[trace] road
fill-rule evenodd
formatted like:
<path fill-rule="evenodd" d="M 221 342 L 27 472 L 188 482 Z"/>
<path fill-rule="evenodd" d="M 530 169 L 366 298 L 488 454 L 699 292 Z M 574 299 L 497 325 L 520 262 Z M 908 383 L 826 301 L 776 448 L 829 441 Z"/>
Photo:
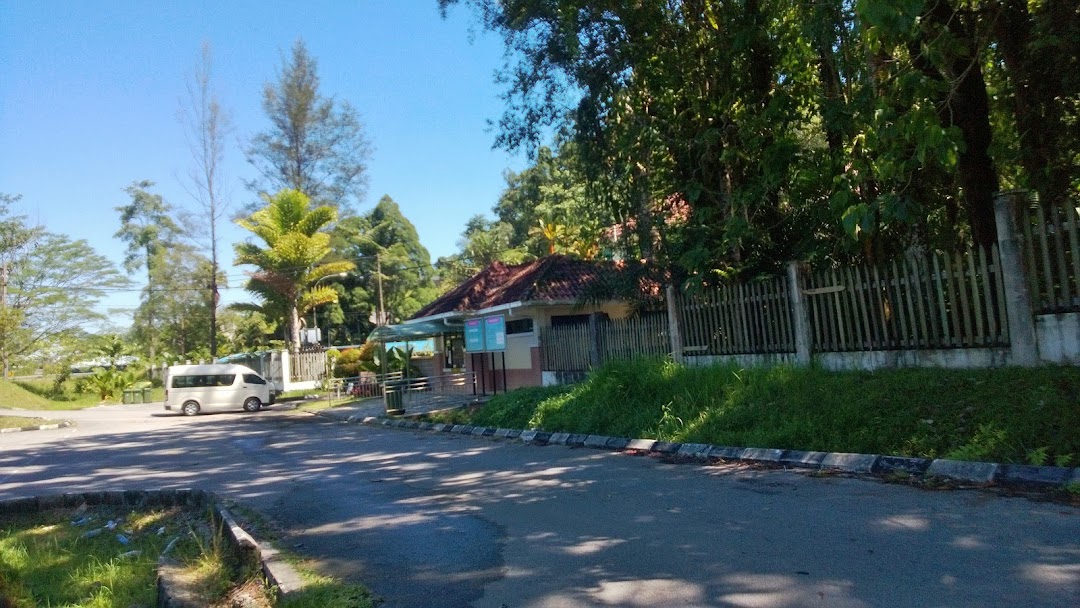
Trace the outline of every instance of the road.
<path fill-rule="evenodd" d="M 70 491 L 159 487 L 210 489 L 265 513 L 282 525 L 288 543 L 313 556 L 323 571 L 367 584 L 392 607 L 777 606 L 1080 606 L 1080 509 L 977 491 L 929 491 L 875 481 L 728 466 L 673 465 L 650 457 L 555 446 L 541 447 L 471 437 L 340 424 L 284 410 L 187 418 L 161 414 L 159 405 L 106 407 L 74 413 L 76 428 L 0 435 L 0 498 Z"/>

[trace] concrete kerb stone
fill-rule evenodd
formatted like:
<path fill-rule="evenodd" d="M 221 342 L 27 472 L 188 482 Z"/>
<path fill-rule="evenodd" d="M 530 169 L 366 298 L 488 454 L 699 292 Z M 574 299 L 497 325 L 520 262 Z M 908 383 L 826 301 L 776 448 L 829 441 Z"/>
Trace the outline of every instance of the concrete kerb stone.
<path fill-rule="evenodd" d="M 656 440 L 648 439 L 630 439 L 624 447 L 625 450 L 633 450 L 645 452 L 650 452 L 656 443 Z"/>
<path fill-rule="evenodd" d="M 1007 464 L 1003 464 L 999 467 L 993 482 L 1004 485 L 1053 487 L 1065 485 L 1073 471 L 1069 468 L 1052 466 L 1038 466 Z"/>
<path fill-rule="evenodd" d="M 849 453 L 828 453 L 823 459 L 821 463 L 821 468 L 826 469 L 833 469 L 851 473 L 870 473 L 880 456 L 876 455 Z"/>
<path fill-rule="evenodd" d="M 500 428 L 495 431 L 494 436 L 499 439 L 503 439 L 508 438 L 511 429 Z"/>
<path fill-rule="evenodd" d="M 710 459 L 731 460 L 740 460 L 746 448 L 722 446 L 713 446 L 710 450 L 708 455 Z"/>
<path fill-rule="evenodd" d="M 85 504 L 91 506 L 115 505 L 133 507 L 178 505 L 198 508 L 212 504 L 212 514 L 216 521 L 223 522 L 227 540 L 247 559 L 259 564 L 271 589 L 275 590 L 279 598 L 302 588 L 304 584 L 297 571 L 287 562 L 278 558 L 278 552 L 274 549 L 262 546 L 238 524 L 233 516 L 217 499 L 212 493 L 201 490 L 185 489 L 157 490 L 98 491 L 0 500 L 0 514 L 37 512 L 58 508 L 72 508 Z M 168 580 L 171 571 L 167 560 L 163 560 L 159 565 L 157 588 L 159 596 L 157 602 L 158 606 L 170 606 L 183 604 L 171 600 L 169 594 L 180 588 Z"/>
<path fill-rule="evenodd" d="M 537 435 L 538 431 L 532 430 L 524 430 L 520 432 L 519 437 L 520 441 L 524 443 L 531 443 Z"/>
<path fill-rule="evenodd" d="M 708 454 L 712 448 L 712 445 L 697 443 L 684 443 L 679 448 L 676 453 L 679 457 L 690 458 L 703 461 L 709 458 Z"/>
<path fill-rule="evenodd" d="M 668 455 L 676 455 L 682 444 L 680 443 L 674 442 L 656 441 L 650 450 L 653 452 Z"/>
<path fill-rule="evenodd" d="M 567 441 L 567 445 L 571 447 L 580 447 L 584 446 L 586 439 L 588 438 L 588 434 L 571 434 Z"/>
<path fill-rule="evenodd" d="M 35 425 L 31 425 L 23 427 L 7 428 L 0 429 L 0 434 L 43 430 L 53 430 L 73 426 L 73 422 L 65 420 L 58 423 Z"/>
<path fill-rule="evenodd" d="M 997 463 L 961 461 L 944 459 L 937 459 L 932 462 L 927 471 L 927 475 L 931 477 L 938 477 L 968 482 L 989 484 L 993 482 L 999 467 Z"/>
<path fill-rule="evenodd" d="M 607 436 L 599 435 L 587 435 L 583 444 L 585 447 L 595 449 L 606 449 L 610 448 L 617 449 L 610 445 L 612 438 Z"/>
<path fill-rule="evenodd" d="M 626 449 L 630 442 L 630 438 L 620 437 L 615 437 L 613 438 L 609 438 L 605 447 L 608 449 L 620 451 Z"/>
<path fill-rule="evenodd" d="M 893 456 L 887 456 L 883 455 L 878 459 L 873 467 L 871 472 L 878 475 L 899 474 L 903 474 L 920 476 L 925 474 L 933 460 L 926 458 L 920 458 Z"/>
<path fill-rule="evenodd" d="M 787 450 L 780 459 L 779 463 L 786 466 L 815 469 L 820 468 L 822 462 L 827 454 L 826 452 L 812 451 Z"/>
<path fill-rule="evenodd" d="M 741 460 L 745 462 L 760 463 L 767 463 L 776 464 L 780 463 L 786 451 L 781 449 L 757 448 L 745 448 L 742 453 Z"/>
<path fill-rule="evenodd" d="M 549 439 L 548 442 L 549 445 L 566 445 L 570 435 L 569 433 L 553 433 Z"/>

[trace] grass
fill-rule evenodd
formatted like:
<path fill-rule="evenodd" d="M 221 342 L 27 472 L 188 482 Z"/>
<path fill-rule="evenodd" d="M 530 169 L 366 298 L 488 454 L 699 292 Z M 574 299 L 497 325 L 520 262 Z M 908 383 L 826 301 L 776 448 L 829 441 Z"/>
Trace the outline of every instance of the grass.
<path fill-rule="evenodd" d="M 214 591 L 220 591 L 221 572 L 227 571 L 220 545 L 204 540 L 209 524 L 205 514 L 185 512 L 178 508 L 136 511 L 123 510 L 119 507 L 96 507 L 88 509 L 63 509 L 0 520 L 0 598 L 13 608 L 28 608 L 36 606 L 63 606 L 67 608 L 99 608 L 155 605 L 156 595 L 156 570 L 158 558 L 174 539 L 178 539 L 172 555 L 188 565 L 191 571 L 211 582 Z M 109 520 L 115 523 L 114 530 L 107 527 Z"/>
<path fill-rule="evenodd" d="M 10 381 L 0 381 L 0 407 L 42 411 L 58 411 L 84 409 L 102 404 L 97 395 L 90 393 L 78 392 L 74 389 L 76 382 L 70 379 L 64 384 L 59 392 L 55 391 L 53 380 L 46 378 Z M 151 401 L 162 401 L 164 397 L 164 388 L 153 388 L 151 392 Z"/>
<path fill-rule="evenodd" d="M 60 422 L 59 420 L 13 416 L 0 416 L 0 429 L 7 428 L 20 428 L 30 426 L 36 426 L 48 424 L 56 424 Z"/>
<path fill-rule="evenodd" d="M 497 396 L 466 421 L 478 425 L 647 438 L 737 446 L 868 453 L 1077 466 L 1080 455 L 1080 369 L 1070 367 L 1010 368 L 978 370 L 909 369 L 868 372 L 831 372 L 816 368 L 779 367 L 746 369 L 730 366 L 691 368 L 656 359 L 605 365 L 580 384 L 568 387 L 528 388 Z"/>

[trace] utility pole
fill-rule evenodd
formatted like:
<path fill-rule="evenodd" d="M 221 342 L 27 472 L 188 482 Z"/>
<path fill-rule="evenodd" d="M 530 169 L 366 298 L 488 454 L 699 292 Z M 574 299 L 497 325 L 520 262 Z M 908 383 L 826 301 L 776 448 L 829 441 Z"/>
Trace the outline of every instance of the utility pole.
<path fill-rule="evenodd" d="M 381 268 L 381 259 L 378 253 L 376 253 L 377 271 L 377 278 L 379 305 L 379 316 L 377 326 L 380 326 L 386 324 L 386 320 L 385 313 L 383 295 L 382 277 Z"/>

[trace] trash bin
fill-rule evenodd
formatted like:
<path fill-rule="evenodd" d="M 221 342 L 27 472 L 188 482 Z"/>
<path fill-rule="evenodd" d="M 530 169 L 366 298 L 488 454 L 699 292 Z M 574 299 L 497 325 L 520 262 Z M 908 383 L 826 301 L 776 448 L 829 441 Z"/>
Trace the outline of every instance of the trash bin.
<path fill-rule="evenodd" d="M 133 399 L 133 391 L 129 389 L 124 389 L 122 396 L 122 404 L 131 404 Z"/>
<path fill-rule="evenodd" d="M 142 394 L 140 389 L 124 389 L 122 402 L 125 404 L 135 404 L 142 403 Z"/>
<path fill-rule="evenodd" d="M 141 389 L 141 393 L 142 403 L 150 403 L 151 399 L 152 387 L 146 387 Z"/>
<path fill-rule="evenodd" d="M 404 413 L 403 398 L 406 382 L 399 380 L 389 381 L 384 383 L 383 390 L 385 409 L 387 415 L 400 415 Z"/>

